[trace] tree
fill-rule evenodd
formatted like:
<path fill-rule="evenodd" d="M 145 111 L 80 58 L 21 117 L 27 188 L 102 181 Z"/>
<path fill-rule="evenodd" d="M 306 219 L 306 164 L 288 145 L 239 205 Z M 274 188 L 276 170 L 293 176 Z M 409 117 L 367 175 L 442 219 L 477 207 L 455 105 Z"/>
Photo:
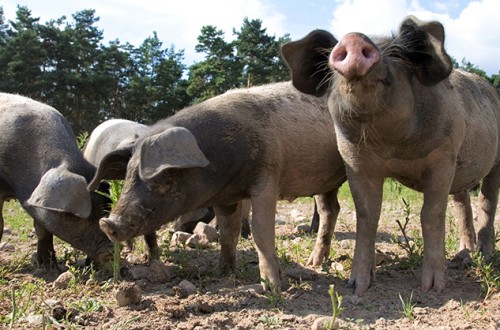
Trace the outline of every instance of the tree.
<path fill-rule="evenodd" d="M 38 99 L 41 97 L 40 88 L 41 77 L 42 73 L 41 69 L 45 56 L 41 41 L 38 36 L 39 18 L 33 18 L 29 9 L 23 6 L 18 6 L 16 14 L 16 20 L 11 23 L 12 28 L 6 29 L 4 24 L 2 24 L 2 32 L 0 35 L 0 42 L 4 43 L 0 50 L 0 90 L 6 92 L 17 93 Z"/>
<path fill-rule="evenodd" d="M 289 35 L 286 35 L 277 41 L 275 37 L 266 34 L 266 29 L 262 27 L 262 21 L 258 19 L 249 21 L 248 18 L 244 18 L 243 25 L 238 33 L 234 28 L 233 32 L 237 37 L 235 43 L 237 54 L 243 64 L 243 77 L 246 82 L 246 86 L 259 85 L 272 82 L 287 80 L 289 76 L 288 70 L 280 55 L 280 47 L 282 43 L 290 40 Z"/>
<path fill-rule="evenodd" d="M 195 64 L 189 68 L 189 78 L 187 91 L 189 95 L 193 97 L 193 102 L 197 103 L 223 93 L 232 88 L 239 87 L 242 67 L 241 63 L 235 55 L 233 43 L 227 43 L 224 39 L 224 32 L 211 25 L 207 25 L 202 27 L 195 50 L 199 53 L 206 53 L 205 60 Z"/>

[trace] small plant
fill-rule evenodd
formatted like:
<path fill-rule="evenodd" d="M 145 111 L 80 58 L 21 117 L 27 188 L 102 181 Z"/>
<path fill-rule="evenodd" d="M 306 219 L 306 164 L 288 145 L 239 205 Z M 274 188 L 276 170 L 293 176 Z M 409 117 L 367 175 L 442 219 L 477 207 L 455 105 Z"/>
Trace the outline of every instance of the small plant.
<path fill-rule="evenodd" d="M 493 268 L 493 263 L 486 263 L 482 254 L 483 253 L 477 253 L 474 258 L 475 267 L 477 276 L 479 277 L 479 281 L 481 286 L 481 290 L 485 295 L 484 300 L 488 299 L 493 293 L 500 291 L 500 273 Z"/>
<path fill-rule="evenodd" d="M 279 306 L 277 305 L 282 305 L 286 302 L 281 294 L 272 283 L 267 278 L 265 279 L 261 279 L 261 282 L 265 284 L 265 285 L 269 290 L 269 292 L 265 295 L 268 302 L 271 306 L 273 308 L 275 308 Z"/>
<path fill-rule="evenodd" d="M 412 302 L 413 295 L 413 291 L 411 291 L 409 298 L 405 301 L 399 293 L 399 297 L 402 303 L 403 310 L 403 314 L 411 321 L 415 320 L 414 319 L 414 308 L 416 305 L 417 304 Z"/>
<path fill-rule="evenodd" d="M 404 241 L 401 240 L 394 236 L 392 240 L 396 244 L 407 252 L 408 256 L 408 264 L 411 269 L 417 268 L 422 262 L 423 248 L 423 241 L 420 237 L 419 232 L 415 230 L 411 231 L 414 238 L 413 241 L 409 236 L 407 227 L 410 221 L 411 211 L 410 203 L 405 200 L 405 198 L 401 198 L 405 207 L 405 219 L 403 224 L 398 218 L 396 222 L 403 235 Z"/>
<path fill-rule="evenodd" d="M 258 321 L 259 321 L 267 325 L 268 326 L 278 326 L 282 324 L 282 320 L 277 316 L 273 316 L 263 315 L 259 317 Z"/>
<path fill-rule="evenodd" d="M 335 325 L 338 318 L 342 312 L 344 308 L 341 306 L 342 300 L 343 297 L 337 292 L 336 292 L 334 288 L 334 284 L 330 284 L 328 292 L 330 296 L 332 305 L 332 317 L 330 321 L 331 322 L 325 322 L 324 327 L 329 330 L 335 329 Z"/>
<path fill-rule="evenodd" d="M 85 131 L 81 133 L 76 137 L 77 143 L 79 149 L 82 150 L 89 137 L 89 133 L 86 131 Z"/>

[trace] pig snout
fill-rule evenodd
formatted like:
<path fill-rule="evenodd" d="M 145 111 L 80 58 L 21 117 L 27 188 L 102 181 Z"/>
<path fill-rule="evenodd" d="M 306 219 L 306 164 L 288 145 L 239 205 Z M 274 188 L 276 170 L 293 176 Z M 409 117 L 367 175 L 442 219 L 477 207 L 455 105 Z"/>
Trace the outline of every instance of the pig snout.
<path fill-rule="evenodd" d="M 374 44 L 364 35 L 357 33 L 351 33 L 343 37 L 333 49 L 330 55 L 329 62 L 330 66 L 337 71 L 348 80 L 355 78 L 363 77 L 381 58 L 380 52 L 375 44 Z"/>
<path fill-rule="evenodd" d="M 108 237 L 110 239 L 114 241 L 124 241 L 134 236 L 135 230 L 121 219 L 121 217 L 112 214 L 107 218 L 101 218 L 99 221 L 99 225 L 101 229 Z"/>

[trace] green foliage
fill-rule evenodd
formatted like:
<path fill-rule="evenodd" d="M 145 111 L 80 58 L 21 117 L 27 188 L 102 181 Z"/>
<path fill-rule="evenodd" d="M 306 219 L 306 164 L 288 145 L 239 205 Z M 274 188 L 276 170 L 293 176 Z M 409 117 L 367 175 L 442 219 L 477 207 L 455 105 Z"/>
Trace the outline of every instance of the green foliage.
<path fill-rule="evenodd" d="M 474 267 L 476 271 L 476 274 L 479 278 L 479 282 L 481 286 L 481 290 L 484 295 L 485 300 L 489 298 L 493 293 L 500 291 L 500 269 L 495 269 L 493 261 L 488 263 L 484 259 L 484 257 L 480 252 L 473 257 Z M 494 260 L 497 258 L 490 258 Z"/>
<path fill-rule="evenodd" d="M 401 300 L 403 310 L 403 314 L 411 321 L 415 320 L 414 319 L 414 308 L 416 305 L 417 304 L 412 302 L 413 295 L 413 291 L 411 291 L 409 298 L 406 300 L 403 299 L 401 295 L 402 294 L 399 294 L 400 302 Z"/>
<path fill-rule="evenodd" d="M 342 306 L 341 308 L 342 299 L 343 297 L 337 292 L 336 292 L 333 284 L 330 284 L 328 292 L 330 296 L 332 305 L 332 318 L 330 322 L 324 327 L 327 329 L 334 329 L 334 324 L 335 326 L 336 321 L 342 312 L 344 308 Z"/>

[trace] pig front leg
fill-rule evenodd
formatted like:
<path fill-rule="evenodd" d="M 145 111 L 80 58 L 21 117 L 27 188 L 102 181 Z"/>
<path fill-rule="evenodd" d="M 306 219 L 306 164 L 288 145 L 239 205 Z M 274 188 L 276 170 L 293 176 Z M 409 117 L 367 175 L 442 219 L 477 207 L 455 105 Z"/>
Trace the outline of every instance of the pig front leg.
<path fill-rule="evenodd" d="M 340 208 L 337 197 L 338 188 L 325 194 L 314 196 L 316 203 L 319 216 L 319 224 L 318 233 L 315 246 L 307 262 L 307 266 L 319 266 L 323 261 L 329 257 L 329 254 L 334 231 Z"/>
<path fill-rule="evenodd" d="M 495 245 L 495 235 L 494 224 L 495 216 L 498 200 L 498 191 L 500 183 L 500 166 L 496 166 L 483 180 L 479 197 L 478 218 L 479 225 L 478 232 L 478 241 L 477 250 L 483 254 L 486 257 L 490 256 L 494 249 Z"/>
<path fill-rule="evenodd" d="M 219 266 L 223 273 L 234 273 L 236 268 L 236 249 L 242 224 L 242 203 L 240 202 L 234 205 L 221 207 L 214 207 L 215 214 L 220 233 L 220 238 L 221 250 Z"/>
<path fill-rule="evenodd" d="M 369 287 L 371 282 L 375 276 L 375 240 L 381 208 L 384 177 L 380 175 L 367 175 L 365 171 L 354 173 L 348 169 L 348 179 L 354 202 L 357 216 L 356 229 L 356 238 L 355 249 L 351 274 L 348 284 L 349 287 L 353 287 L 356 295 L 362 295 Z"/>
<path fill-rule="evenodd" d="M 438 161 L 442 166 L 435 169 L 424 178 L 423 192 L 424 200 L 421 212 L 421 222 L 424 245 L 423 268 L 421 283 L 421 291 L 426 292 L 433 289 L 440 294 L 444 289 L 446 280 L 445 275 L 446 262 L 445 257 L 445 222 L 447 202 L 450 189 L 454 174 L 454 166 L 447 166 L 444 160 Z"/>
<path fill-rule="evenodd" d="M 53 235 L 35 222 L 34 221 L 34 226 L 37 237 L 37 255 L 36 260 L 39 266 L 43 266 L 47 273 L 54 271 L 59 271 L 53 241 Z"/>

